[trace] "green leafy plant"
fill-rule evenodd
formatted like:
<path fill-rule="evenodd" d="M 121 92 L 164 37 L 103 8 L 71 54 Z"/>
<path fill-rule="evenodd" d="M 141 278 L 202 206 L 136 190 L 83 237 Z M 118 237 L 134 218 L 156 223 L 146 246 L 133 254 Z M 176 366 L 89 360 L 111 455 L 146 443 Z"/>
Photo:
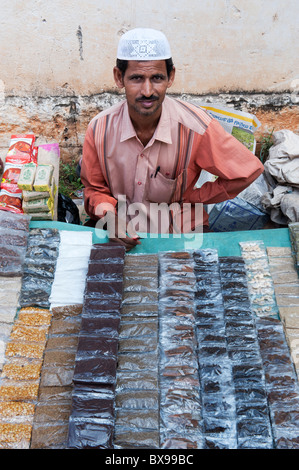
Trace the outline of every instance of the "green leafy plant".
<path fill-rule="evenodd" d="M 77 163 L 74 159 L 71 162 L 67 163 L 60 162 L 59 187 L 59 192 L 64 195 L 73 199 L 76 195 L 76 191 L 81 190 L 83 187 L 80 177 L 79 178 L 76 171 L 77 169 Z"/>
<path fill-rule="evenodd" d="M 259 158 L 263 164 L 267 159 L 269 155 L 269 151 L 272 145 L 273 145 L 273 141 L 272 136 L 274 131 L 274 127 L 270 132 L 264 135 L 260 142 L 261 145 Z"/>

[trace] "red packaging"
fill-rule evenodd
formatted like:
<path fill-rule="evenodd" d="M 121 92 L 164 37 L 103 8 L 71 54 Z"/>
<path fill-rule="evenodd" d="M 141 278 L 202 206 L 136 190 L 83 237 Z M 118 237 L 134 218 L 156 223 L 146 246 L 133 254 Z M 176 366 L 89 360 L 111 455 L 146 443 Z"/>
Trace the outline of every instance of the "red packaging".
<path fill-rule="evenodd" d="M 29 163 L 31 160 L 33 151 L 33 147 L 35 140 L 35 136 L 32 134 L 21 134 L 17 135 L 11 135 L 10 147 L 7 154 L 6 161 L 8 157 L 14 157 L 15 163 L 18 159 L 20 163 Z"/>
<path fill-rule="evenodd" d="M 22 193 L 9 193 L 11 192 L 5 190 L 1 190 L 0 193 L 0 210 L 3 210 L 15 213 L 23 213 L 22 204 Z"/>

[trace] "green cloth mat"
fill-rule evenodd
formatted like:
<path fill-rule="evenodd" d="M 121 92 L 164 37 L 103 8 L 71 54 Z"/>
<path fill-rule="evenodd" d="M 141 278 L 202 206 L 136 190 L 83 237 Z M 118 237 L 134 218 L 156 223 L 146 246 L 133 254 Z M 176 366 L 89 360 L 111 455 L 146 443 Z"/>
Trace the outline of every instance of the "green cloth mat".
<path fill-rule="evenodd" d="M 131 254 L 146 253 L 156 253 L 160 251 L 176 251 L 211 248 L 218 249 L 218 256 L 241 256 L 239 242 L 246 241 L 254 241 L 258 240 L 263 241 L 266 247 L 270 246 L 275 247 L 291 247 L 289 232 L 289 228 L 282 228 L 280 229 L 256 230 L 246 231 L 209 233 L 192 235 L 192 238 L 180 236 L 176 237 L 173 235 L 160 235 L 140 234 L 142 238 L 140 245 L 130 251 Z M 85 231 L 92 231 L 93 235 L 92 243 L 105 243 L 109 241 L 105 231 L 84 226 L 65 223 L 63 222 L 37 221 L 32 221 L 29 228 L 57 228 L 58 230 Z"/>

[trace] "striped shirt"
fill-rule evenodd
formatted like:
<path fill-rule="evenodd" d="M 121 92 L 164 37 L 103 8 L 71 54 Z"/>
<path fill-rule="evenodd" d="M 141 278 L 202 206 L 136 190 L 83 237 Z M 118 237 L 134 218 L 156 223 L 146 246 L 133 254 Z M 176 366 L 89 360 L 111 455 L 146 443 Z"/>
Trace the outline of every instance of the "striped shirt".
<path fill-rule="evenodd" d="M 116 208 L 119 198 L 125 196 L 127 207 L 137 207 L 146 214 L 136 229 L 142 232 L 164 232 L 172 228 L 172 218 L 162 216 L 163 226 L 151 217 L 150 205 L 166 203 L 182 207 L 192 204 L 191 215 L 191 230 L 195 223 L 193 208 L 196 203 L 209 204 L 231 199 L 248 186 L 263 172 L 263 165 L 245 146 L 224 130 L 220 124 L 201 108 L 190 103 L 166 96 L 162 105 L 162 111 L 158 125 L 151 140 L 144 146 L 138 138 L 129 116 L 127 102 L 123 101 L 96 115 L 89 124 L 84 141 L 81 177 L 84 187 L 85 210 L 92 219 L 100 218 L 104 210 Z M 195 185 L 203 169 L 218 177 L 215 181 L 207 182 L 195 190 Z M 202 223 L 208 226 L 208 215 L 204 210 Z M 127 222 L 137 217 L 131 208 L 132 214 L 127 214 Z M 173 215 L 179 220 L 181 214 L 177 213 Z"/>

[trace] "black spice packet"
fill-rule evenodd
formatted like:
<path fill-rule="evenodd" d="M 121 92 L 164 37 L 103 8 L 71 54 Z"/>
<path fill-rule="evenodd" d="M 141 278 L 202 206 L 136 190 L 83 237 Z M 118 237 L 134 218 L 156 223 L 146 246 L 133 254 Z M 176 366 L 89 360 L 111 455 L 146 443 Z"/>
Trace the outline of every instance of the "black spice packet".
<path fill-rule="evenodd" d="M 73 380 L 74 383 L 97 384 L 115 384 L 116 378 L 117 358 L 110 356 L 111 357 L 98 356 L 96 357 L 84 357 L 76 358 Z"/>
<path fill-rule="evenodd" d="M 109 449 L 113 447 L 113 441 L 114 425 L 104 421 L 100 423 L 98 419 L 94 418 L 86 420 L 71 415 L 69 422 L 68 448 L 85 449 Z"/>

